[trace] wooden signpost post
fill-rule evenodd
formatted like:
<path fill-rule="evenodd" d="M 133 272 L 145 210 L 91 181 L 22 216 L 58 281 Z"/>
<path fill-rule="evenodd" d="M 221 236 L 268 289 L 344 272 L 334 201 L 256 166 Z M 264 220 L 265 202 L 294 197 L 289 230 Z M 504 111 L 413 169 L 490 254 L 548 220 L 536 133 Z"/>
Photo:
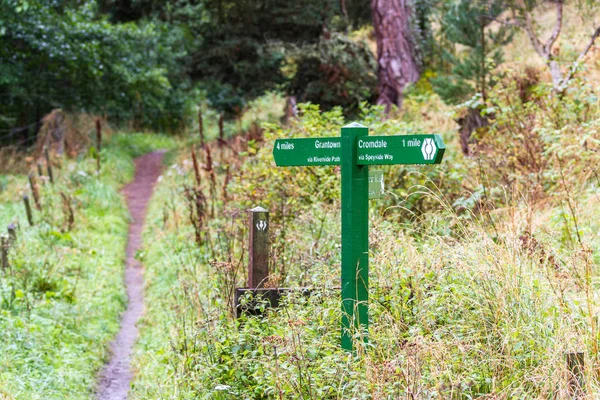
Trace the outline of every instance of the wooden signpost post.
<path fill-rule="evenodd" d="M 249 215 L 249 270 L 247 285 L 250 288 L 258 288 L 264 286 L 269 276 L 269 270 L 268 266 L 269 260 L 269 214 L 268 210 L 261 207 L 256 207 L 248 211 Z"/>
<path fill-rule="evenodd" d="M 378 182 L 377 174 L 373 174 L 369 177 L 369 165 L 412 164 L 439 164 L 446 148 L 440 135 L 431 135 L 368 136 L 368 127 L 353 123 L 341 128 L 341 137 L 321 138 L 277 139 L 274 146 L 273 155 L 277 166 L 309 166 L 340 165 L 342 186 L 341 201 L 342 235 L 341 274 L 342 285 L 341 292 L 342 298 L 341 347 L 348 350 L 353 350 L 353 336 L 358 333 L 363 340 L 367 341 L 368 324 L 368 199 L 374 195 L 373 183 Z"/>

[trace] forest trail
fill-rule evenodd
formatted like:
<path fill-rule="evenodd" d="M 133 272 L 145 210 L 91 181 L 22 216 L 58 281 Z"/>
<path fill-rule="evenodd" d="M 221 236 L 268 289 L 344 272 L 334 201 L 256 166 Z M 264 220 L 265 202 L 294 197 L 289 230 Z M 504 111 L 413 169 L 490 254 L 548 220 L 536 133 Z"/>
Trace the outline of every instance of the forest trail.
<path fill-rule="evenodd" d="M 152 195 L 155 183 L 161 172 L 162 161 L 165 151 L 156 151 L 137 158 L 135 161 L 136 169 L 134 180 L 123 188 L 123 193 L 126 197 L 128 206 L 132 219 L 129 229 L 126 257 L 125 282 L 127 290 L 128 300 L 127 308 L 122 316 L 120 330 L 111 346 L 112 355 L 109 362 L 100 373 L 98 380 L 97 394 L 99 400 L 117 400 L 126 399 L 133 376 L 130 365 L 132 348 L 138 335 L 137 321 L 141 317 L 143 310 L 143 292 L 144 288 L 143 267 L 135 256 L 142 243 L 142 235 L 147 209 L 147 205 Z"/>

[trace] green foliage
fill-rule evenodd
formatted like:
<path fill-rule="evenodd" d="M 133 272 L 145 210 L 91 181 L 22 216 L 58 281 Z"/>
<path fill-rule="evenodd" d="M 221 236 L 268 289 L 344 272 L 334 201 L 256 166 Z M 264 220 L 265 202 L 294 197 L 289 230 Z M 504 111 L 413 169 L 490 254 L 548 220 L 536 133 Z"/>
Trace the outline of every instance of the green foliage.
<path fill-rule="evenodd" d="M 231 193 L 245 199 L 243 207 L 250 207 L 259 203 L 268 208 L 272 209 L 291 208 L 296 209 L 305 207 L 312 204 L 316 201 L 329 203 L 339 201 L 339 179 L 335 171 L 336 167 L 304 168 L 273 168 L 265 169 L 258 166 L 263 165 L 273 166 L 271 149 L 260 146 L 255 156 L 250 159 L 248 163 L 254 167 L 245 172 L 245 180 L 232 182 L 230 189 Z M 284 128 L 276 124 L 264 124 L 265 128 L 264 138 L 266 142 L 271 143 L 277 138 L 305 136 L 339 136 L 339 127 L 343 125 L 344 120 L 341 107 L 337 107 L 322 113 L 319 106 L 314 104 L 301 104 L 299 107 L 302 118 L 294 123 L 288 128 Z M 266 186 L 260 183 L 268 177 L 273 186 Z"/>
<path fill-rule="evenodd" d="M 129 157 L 137 157 L 156 150 L 172 150 L 178 146 L 178 142 L 171 137 L 159 134 L 127 133 L 120 133 L 110 138 L 109 145 L 115 148 L 114 152 L 124 153 Z"/>
<path fill-rule="evenodd" d="M 323 29 L 335 30 L 336 18 L 340 13 L 339 2 L 331 0 L 305 0 L 289 3 L 270 0 L 262 2 L 216 1 L 207 2 L 202 5 L 204 18 L 198 19 L 198 23 L 191 24 L 191 30 L 204 39 L 193 51 L 197 60 L 192 70 L 193 77 L 207 82 L 208 97 L 212 106 L 232 114 L 239 114 L 244 102 L 287 82 L 283 68 L 295 68 L 298 72 L 292 84 L 292 91 L 298 92 L 303 85 L 312 85 L 304 90 L 306 100 L 317 100 L 327 109 L 333 105 L 343 105 L 356 95 L 347 93 L 349 88 L 345 86 L 354 84 L 359 97 L 364 98 L 363 77 L 359 75 L 359 67 L 369 67 L 363 73 L 368 76 L 373 68 L 364 61 L 365 55 L 357 45 L 336 38 L 330 43 L 322 37 Z M 295 63 L 286 58 L 286 52 L 291 46 L 309 44 L 309 53 Z M 359 50 L 356 61 L 342 59 L 350 46 Z M 346 77 L 332 78 L 343 62 L 342 66 L 352 71 Z M 330 87 L 323 88 L 323 83 L 327 83 L 328 78 Z M 343 96 L 339 102 L 333 102 L 339 95 Z M 337 50 L 335 46 L 347 48 Z"/>
<path fill-rule="evenodd" d="M 452 48 L 443 50 L 443 58 L 449 70 L 447 74 L 442 73 L 431 79 L 435 91 L 449 104 L 457 104 L 465 101 L 476 93 L 481 93 L 484 99 L 487 91 L 493 83 L 495 79 L 491 73 L 494 68 L 502 62 L 502 46 L 508 43 L 511 39 L 510 30 L 502 24 L 498 29 L 490 29 L 489 25 L 504 11 L 503 1 L 480 1 L 460 0 L 449 4 L 442 17 L 442 31 L 445 39 L 451 44 Z M 460 50 L 457 46 L 463 46 L 465 50 Z"/>
<path fill-rule="evenodd" d="M 61 176 L 55 186 L 45 185 L 41 191 L 43 210 L 34 214 L 36 226 L 32 228 L 26 226 L 23 208 L 15 193 L 25 182 L 21 180 L 18 185 L 12 184 L 3 197 L 0 209 L 0 220 L 2 228 L 17 217 L 21 222 L 18 239 L 10 251 L 10 268 L 0 272 L 0 329 L 4 338 L 0 343 L 0 393 L 25 399 L 70 398 L 90 398 L 95 384 L 95 373 L 107 355 L 105 346 L 119 328 L 119 317 L 126 300 L 122 285 L 122 253 L 125 249 L 127 229 L 127 215 L 117 191 L 117 186 L 132 175 L 132 160 L 121 159 L 119 167 L 107 161 L 104 167 L 114 169 L 113 173 L 94 177 L 94 160 L 85 160 L 72 166 L 70 171 L 56 170 Z M 65 231 L 64 218 L 59 192 L 76 193 L 78 197 L 72 202 L 76 215 L 76 229 L 70 232 Z M 108 149 L 102 153 L 110 156 L 112 150 Z"/>
<path fill-rule="evenodd" d="M 1 103 L 2 127 L 27 124 L 38 120 L 53 108 L 63 108 L 68 111 L 81 111 L 106 114 L 114 122 L 132 121 L 135 128 L 149 127 L 174 130 L 180 128 L 180 121 L 188 109 L 186 92 L 190 86 L 182 72 L 181 58 L 184 54 L 182 30 L 159 23 L 113 25 L 97 16 L 95 2 L 85 2 L 81 5 L 39 1 L 20 2 L 3 0 L 0 5 L 0 91 L 5 100 Z"/>
<path fill-rule="evenodd" d="M 489 132 L 478 135 L 477 158 L 488 179 L 488 199 L 495 204 L 505 204 L 512 201 L 510 197 L 517 194 L 535 201 L 551 193 L 564 193 L 565 189 L 591 183 L 597 184 L 597 174 L 595 165 L 599 162 L 597 158 L 599 114 L 596 105 L 598 98 L 592 85 L 582 80 L 574 80 L 562 97 L 553 96 L 551 84 L 540 82 L 536 71 L 530 68 L 525 71 L 509 70 L 507 77 L 500 82 L 490 94 L 485 112 L 492 116 Z M 510 187 L 510 195 L 505 192 Z"/>
<path fill-rule="evenodd" d="M 359 100 L 370 98 L 373 92 L 373 64 L 365 47 L 341 37 L 334 32 L 346 32 L 350 26 L 359 27 L 370 21 L 370 10 L 361 2 L 353 0 L 345 1 L 345 13 L 338 0 L 304 0 L 293 2 L 283 2 L 274 0 L 254 1 L 219 0 L 215 1 L 136 1 L 130 2 L 100 1 L 101 9 L 117 21 L 129 21 L 144 18 L 166 22 L 185 31 L 190 76 L 205 90 L 211 107 L 231 118 L 240 115 L 248 102 L 266 92 L 291 86 L 292 92 L 300 94 L 305 101 L 318 101 L 326 110 L 335 105 L 357 104 Z M 303 85 L 311 85 L 306 90 Z"/>
<path fill-rule="evenodd" d="M 315 45 L 302 47 L 293 57 L 296 72 L 293 77 L 288 90 L 291 94 L 295 95 L 300 102 L 309 102 L 319 104 L 323 110 L 328 110 L 335 106 L 342 106 L 346 114 L 356 113 L 359 103 L 372 100 L 377 87 L 377 63 L 370 51 L 365 43 L 357 43 L 341 35 L 336 34 L 328 39 L 322 39 Z"/>
<path fill-rule="evenodd" d="M 432 21 L 438 4 L 438 0 L 415 0 L 412 2 L 414 9 L 414 18 L 410 21 L 412 30 L 416 43 L 417 56 L 422 67 L 430 67 L 435 64 L 438 51 L 438 46 L 435 42 L 434 34 L 434 30 L 432 26 Z"/>
<path fill-rule="evenodd" d="M 33 124 L 54 108 L 106 116 L 111 122 L 135 129 L 151 129 L 173 132 L 185 129 L 198 102 L 206 100 L 212 108 L 229 118 L 240 117 L 251 101 L 269 91 L 290 89 L 305 100 L 319 102 L 326 110 L 335 105 L 355 107 L 359 101 L 371 98 L 375 87 L 374 63 L 366 45 L 353 42 L 337 33 L 370 21 L 369 9 L 356 0 L 345 1 L 345 11 L 338 0 L 305 0 L 288 4 L 272 0 L 258 2 L 222 0 L 218 1 L 111 1 L 59 2 L 2 0 L 0 4 L 0 91 L 5 99 L 0 106 L 0 130 Z M 25 139 L 37 131 L 34 127 L 19 136 Z"/>

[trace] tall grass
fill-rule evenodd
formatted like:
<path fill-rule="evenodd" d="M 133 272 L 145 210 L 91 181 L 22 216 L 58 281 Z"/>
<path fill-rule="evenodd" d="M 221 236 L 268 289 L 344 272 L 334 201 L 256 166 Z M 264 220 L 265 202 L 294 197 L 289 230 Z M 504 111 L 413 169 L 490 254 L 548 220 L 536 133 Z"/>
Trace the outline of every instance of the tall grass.
<path fill-rule="evenodd" d="M 272 164 L 270 145 L 275 137 L 298 137 L 315 132 L 329 136 L 341 123 L 338 111 L 320 113 L 309 105 L 302 120 L 287 127 L 268 125 L 264 144 L 256 144 L 252 153 L 212 147 L 216 184 L 205 168 L 195 170 L 188 150 L 181 153 L 175 165 L 163 176 L 151 205 L 143 259 L 147 269 L 147 310 L 135 356 L 137 374 L 133 398 L 458 398 L 571 398 L 566 354 L 584 352 L 584 389 L 590 399 L 598 396 L 598 304 L 597 227 L 593 214 L 598 198 L 596 184 L 580 168 L 560 170 L 558 163 L 544 163 L 547 195 L 522 191 L 527 187 L 529 163 L 512 172 L 511 179 L 524 179 L 516 185 L 502 186 L 499 170 L 477 168 L 478 158 L 466 159 L 451 150 L 445 164 L 429 168 L 391 167 L 385 170 L 389 194 L 371 204 L 370 231 L 370 341 L 354 355 L 339 349 L 340 317 L 339 283 L 340 271 L 339 181 L 334 168 L 277 169 Z M 264 317 L 231 318 L 229 293 L 232 285 L 244 286 L 244 273 L 234 269 L 246 264 L 245 210 L 259 204 L 271 210 L 272 263 L 270 285 L 314 287 L 311 296 L 290 295 L 279 310 L 266 310 Z M 412 132 L 445 117 L 435 102 L 419 116 L 412 104 L 401 121 L 383 121 L 367 114 L 368 125 L 387 133 Z M 547 149 L 560 147 L 562 160 L 591 162 L 593 155 L 575 150 L 570 123 L 557 140 L 552 125 L 543 125 L 542 138 Z M 202 224 L 201 242 L 189 219 L 190 209 L 182 188 L 194 186 L 215 210 Z M 541 103 L 527 108 L 534 125 L 551 112 Z M 225 165 L 229 166 L 228 200 L 209 188 L 226 183 Z M 563 122 L 579 118 L 564 98 Z M 501 142 L 505 133 L 500 123 L 490 138 Z M 500 146 L 479 157 L 500 157 Z M 513 136 L 511 144 L 518 150 L 520 137 Z M 449 147 L 457 147 L 454 138 L 448 137 Z M 589 113 L 590 127 L 597 114 Z M 446 120 L 441 126 L 448 129 L 452 124 Z M 550 151 L 539 157 L 554 157 Z"/>

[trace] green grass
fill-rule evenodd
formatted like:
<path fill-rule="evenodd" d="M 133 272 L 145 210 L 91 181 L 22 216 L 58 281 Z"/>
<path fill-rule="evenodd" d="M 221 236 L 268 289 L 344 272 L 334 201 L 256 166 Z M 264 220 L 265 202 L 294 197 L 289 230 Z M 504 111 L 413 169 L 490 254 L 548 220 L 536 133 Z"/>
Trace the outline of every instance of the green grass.
<path fill-rule="evenodd" d="M 162 134 L 132 133 L 120 133 L 111 137 L 109 142 L 114 151 L 114 155 L 125 155 L 131 157 L 137 157 L 155 150 L 163 149 L 164 150 L 172 150 L 176 148 L 180 145 L 178 140 L 170 136 Z"/>
<path fill-rule="evenodd" d="M 95 173 L 95 160 L 88 158 L 65 162 L 62 168 L 55 168 L 56 185 L 45 184 L 41 190 L 42 212 L 34 211 L 35 227 L 28 226 L 19 193 L 28 192 L 25 176 L 7 176 L 5 188 L 0 194 L 0 225 L 3 231 L 9 222 L 19 221 L 18 241 L 11 251 L 11 268 L 0 273 L 0 397 L 20 399 L 83 399 L 92 398 L 98 370 L 107 359 L 108 344 L 119 329 L 119 317 L 126 304 L 123 275 L 129 216 L 124 201 L 118 192 L 122 185 L 132 179 L 134 170 L 133 157 L 158 148 L 174 148 L 174 141 L 164 136 L 136 134 L 115 134 L 102 151 L 103 168 L 100 176 Z M 71 232 L 66 230 L 60 192 L 69 194 L 75 211 L 75 226 Z"/>

